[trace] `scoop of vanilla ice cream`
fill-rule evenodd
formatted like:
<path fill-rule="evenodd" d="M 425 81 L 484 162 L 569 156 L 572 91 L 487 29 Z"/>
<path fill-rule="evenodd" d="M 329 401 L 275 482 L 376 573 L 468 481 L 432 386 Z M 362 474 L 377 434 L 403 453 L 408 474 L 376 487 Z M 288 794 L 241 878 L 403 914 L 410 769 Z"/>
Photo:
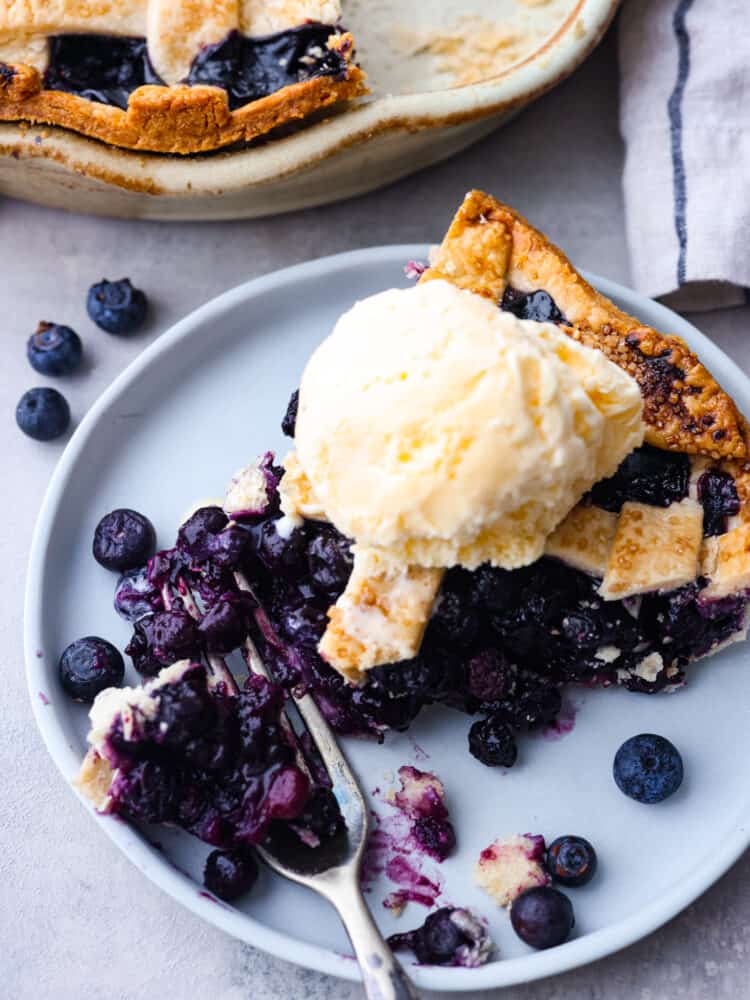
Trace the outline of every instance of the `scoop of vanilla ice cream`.
<path fill-rule="evenodd" d="M 484 298 L 437 280 L 405 290 L 389 290 L 359 302 L 339 320 L 331 335 L 316 349 L 302 377 L 295 437 L 300 462 L 324 511 L 335 526 L 362 546 L 378 548 L 405 564 L 439 567 L 461 564 L 471 569 L 486 561 L 509 569 L 530 563 L 542 554 L 547 536 L 594 483 L 614 473 L 623 458 L 643 440 L 641 396 L 636 382 L 599 352 L 580 345 L 553 325 L 520 320 Z"/>

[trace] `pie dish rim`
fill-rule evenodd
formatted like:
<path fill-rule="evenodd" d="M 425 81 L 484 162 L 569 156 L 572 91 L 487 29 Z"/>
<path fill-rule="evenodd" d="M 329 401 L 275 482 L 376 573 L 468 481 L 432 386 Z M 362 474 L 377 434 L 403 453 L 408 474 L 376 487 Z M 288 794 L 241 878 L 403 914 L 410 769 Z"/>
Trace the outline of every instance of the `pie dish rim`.
<path fill-rule="evenodd" d="M 407 160 L 412 149 L 419 153 L 399 166 L 396 176 L 402 176 L 461 149 L 500 124 L 501 118 L 515 112 L 564 80 L 596 47 L 619 7 L 620 0 L 579 0 L 556 32 L 538 49 L 488 81 L 448 89 L 378 97 L 259 147 L 187 158 L 118 148 L 58 127 L 18 122 L 0 122 L 0 165 L 14 170 L 8 194 L 70 207 L 70 184 L 78 188 L 73 209 L 113 215 L 195 219 L 221 218 L 219 205 L 233 195 L 242 198 L 242 209 L 230 217 L 254 217 L 324 203 L 367 191 L 397 178 L 383 175 L 382 161 Z M 379 150 L 369 174 L 352 181 L 356 189 L 339 193 L 334 180 L 327 192 L 305 183 L 308 177 L 347 169 L 359 151 Z M 277 208 L 269 197 L 278 186 L 283 196 L 296 179 L 295 203 Z M 64 200 L 58 202 L 61 171 L 68 176 Z M 449 152 L 444 130 L 449 129 L 459 138 Z M 36 169 L 23 176 L 25 161 L 32 161 Z M 426 134 L 429 149 L 425 152 L 418 136 Z M 217 205 L 199 205 L 205 197 Z M 74 180 L 81 174 L 89 184 Z"/>

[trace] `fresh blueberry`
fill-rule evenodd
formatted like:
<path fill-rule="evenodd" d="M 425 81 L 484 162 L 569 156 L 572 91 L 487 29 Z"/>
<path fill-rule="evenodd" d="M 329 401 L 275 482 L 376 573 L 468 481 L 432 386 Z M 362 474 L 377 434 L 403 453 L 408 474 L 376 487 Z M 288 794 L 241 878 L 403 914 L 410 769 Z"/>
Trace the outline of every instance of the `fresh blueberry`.
<path fill-rule="evenodd" d="M 20 429 L 31 438 L 40 441 L 48 441 L 63 435 L 70 424 L 70 411 L 67 401 L 56 389 L 43 387 L 29 390 L 23 395 L 16 408 L 16 422 Z"/>
<path fill-rule="evenodd" d="M 124 674 L 124 661 L 119 651 L 109 642 L 99 637 L 89 636 L 72 642 L 62 653 L 59 663 L 59 673 L 62 686 L 73 699 L 83 702 L 92 702 L 98 693 L 106 688 L 121 685 Z"/>
<path fill-rule="evenodd" d="M 105 279 L 90 288 L 87 299 L 87 310 L 92 321 L 105 331 L 118 335 L 126 335 L 135 332 L 145 321 L 148 306 L 145 294 L 139 289 L 133 287 L 128 278 L 112 282 Z"/>
<path fill-rule="evenodd" d="M 299 390 L 295 390 L 291 395 L 285 415 L 282 421 L 281 428 L 285 436 L 293 439 L 295 435 L 299 398 Z"/>
<path fill-rule="evenodd" d="M 472 755 L 486 766 L 495 766 L 512 767 L 517 757 L 517 750 L 512 731 L 508 725 L 497 717 L 491 716 L 486 719 L 475 722 L 469 732 L 469 748 Z"/>
<path fill-rule="evenodd" d="M 231 850 L 220 851 L 216 849 L 208 856 L 204 870 L 203 880 L 206 888 L 220 899 L 230 902 L 250 891 L 258 878 L 258 866 L 253 856 L 249 851 Z"/>
<path fill-rule="evenodd" d="M 517 935 L 527 944 L 536 949 L 546 949 L 560 945 L 567 940 L 575 924 L 573 908 L 567 897 L 556 889 L 548 887 L 537 887 L 524 892 L 514 900 L 510 910 L 511 923 Z"/>
<path fill-rule="evenodd" d="M 597 855 L 592 845 L 585 838 L 568 835 L 556 839 L 548 846 L 545 861 L 546 868 L 555 881 L 567 887 L 578 887 L 587 884 L 593 877 L 597 868 Z"/>
<path fill-rule="evenodd" d="M 650 734 L 640 734 L 625 741 L 617 751 L 613 765 L 613 775 L 618 788 L 628 797 L 645 804 L 652 804 L 663 801 L 677 791 L 683 781 L 683 763 L 680 753 L 670 741 L 658 735 Z"/>
<path fill-rule="evenodd" d="M 51 376 L 60 376 L 69 374 L 76 370 L 82 360 L 82 345 L 79 337 L 70 327 L 42 321 L 38 325 L 37 331 L 27 341 L 27 357 L 32 367 L 41 374 Z"/>
<path fill-rule="evenodd" d="M 156 541 L 155 530 L 149 519 L 135 510 L 125 508 L 114 510 L 103 517 L 99 522 L 95 530 L 92 549 L 95 560 L 107 569 L 123 572 L 140 567 L 154 554 Z"/>

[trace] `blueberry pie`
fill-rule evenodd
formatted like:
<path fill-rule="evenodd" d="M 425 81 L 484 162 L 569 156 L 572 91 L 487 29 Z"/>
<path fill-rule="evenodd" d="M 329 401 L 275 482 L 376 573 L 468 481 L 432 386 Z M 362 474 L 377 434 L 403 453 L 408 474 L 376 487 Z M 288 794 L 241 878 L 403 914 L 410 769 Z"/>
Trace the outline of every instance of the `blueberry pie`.
<path fill-rule="evenodd" d="M 340 27 L 341 9 L 338 0 L 116 0 L 93 4 L 80 0 L 50 3 L 37 0 L 0 6 L 0 120 L 33 122 L 61 126 L 116 146 L 144 151 L 185 154 L 203 152 L 249 141 L 325 108 L 365 93 L 364 75 L 353 61 L 353 37 Z"/>
<path fill-rule="evenodd" d="M 156 552 L 144 567 L 128 569 L 115 590 L 115 608 L 135 629 L 127 650 L 146 686 L 100 694 L 92 710 L 91 747 L 80 782 L 102 807 L 176 823 L 222 849 L 255 843 L 282 822 L 308 844 L 334 836 L 342 820 L 313 760 L 304 768 L 284 735 L 283 690 L 307 689 L 337 732 L 381 737 L 387 729 L 405 730 L 424 706 L 438 702 L 475 718 L 467 728 L 470 753 L 487 766 L 513 766 L 519 733 L 556 724 L 565 684 L 620 686 L 647 694 L 681 686 L 686 665 L 746 636 L 750 593 L 750 476 L 748 427 L 732 401 L 682 341 L 639 324 L 590 287 L 556 247 L 515 212 L 482 193 L 470 193 L 417 285 L 369 297 L 347 312 L 310 360 L 281 424 L 295 446 L 280 464 L 270 452 L 232 477 L 224 503 L 197 508 L 180 527 L 173 547 Z M 275 682 L 238 684 L 223 659 L 251 636 Z"/>

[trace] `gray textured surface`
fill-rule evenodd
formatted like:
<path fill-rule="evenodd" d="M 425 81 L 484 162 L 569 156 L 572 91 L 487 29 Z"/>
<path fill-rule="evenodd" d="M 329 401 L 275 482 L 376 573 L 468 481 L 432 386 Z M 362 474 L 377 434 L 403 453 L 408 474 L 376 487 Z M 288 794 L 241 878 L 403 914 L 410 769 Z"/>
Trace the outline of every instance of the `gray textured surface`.
<path fill-rule="evenodd" d="M 0 622 L 4 702 L 0 732 L 0 887 L 0 994 L 20 1000 L 78 1000 L 83 996 L 106 996 L 112 1000 L 151 1000 L 163 994 L 173 1000 L 287 1000 L 360 1000 L 362 990 L 272 959 L 209 928 L 143 879 L 105 837 L 99 836 L 61 781 L 34 728 L 24 683 L 21 638 L 22 598 L 20 582 L 36 511 L 61 445 L 40 445 L 23 438 L 13 425 L 13 408 L 22 391 L 39 381 L 24 362 L 23 342 L 39 317 L 70 323 L 85 337 L 88 371 L 70 380 L 67 392 L 76 418 L 148 340 L 205 299 L 245 279 L 296 261 L 365 245 L 438 239 L 465 189 L 481 185 L 518 207 L 566 248 L 578 264 L 620 281 L 629 280 L 620 191 L 622 149 L 618 134 L 615 55 L 611 39 L 574 78 L 503 131 L 449 163 L 357 201 L 276 220 L 205 226 L 173 226 L 89 220 L 8 202 L 0 202 L 0 233 L 4 250 L 0 279 L 4 352 L 0 380 L 2 454 L 4 461 L 0 542 L 4 611 Z M 524 1000 L 633 1000 L 733 1000 L 750 996 L 750 860 L 746 857 L 711 891 L 662 931 L 612 958 L 553 980 L 486 996 Z M 127 274 L 149 291 L 156 305 L 151 330 L 135 340 L 117 340 L 94 330 L 84 316 L 84 292 L 102 274 L 115 278 Z M 746 368 L 750 368 L 750 344 L 745 336 L 750 310 L 702 316 L 699 324 Z M 624 843 L 621 861 L 644 846 Z M 689 831 L 676 830 L 675 850 Z"/>

